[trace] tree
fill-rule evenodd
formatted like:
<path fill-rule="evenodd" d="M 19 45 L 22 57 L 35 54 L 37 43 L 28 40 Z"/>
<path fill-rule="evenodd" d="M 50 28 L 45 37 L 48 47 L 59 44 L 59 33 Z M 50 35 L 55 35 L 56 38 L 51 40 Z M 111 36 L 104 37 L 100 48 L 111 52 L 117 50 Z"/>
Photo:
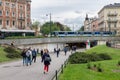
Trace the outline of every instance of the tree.
<path fill-rule="evenodd" d="M 41 26 L 41 33 L 44 35 L 48 35 L 50 32 L 50 23 L 51 25 L 51 32 L 56 31 L 71 31 L 69 27 L 65 26 L 62 24 L 58 22 L 53 22 L 49 23 L 51 22 L 47 22 Z"/>
<path fill-rule="evenodd" d="M 64 31 L 71 31 L 71 30 L 68 26 L 64 26 Z"/>
<path fill-rule="evenodd" d="M 39 21 L 35 21 L 34 23 L 33 21 L 32 28 L 33 29 L 38 29 L 40 24 L 40 22 Z"/>
<path fill-rule="evenodd" d="M 77 31 L 84 31 L 84 26 L 80 26 L 82 27 Z"/>
<path fill-rule="evenodd" d="M 32 29 L 36 30 L 35 31 L 35 35 L 38 36 L 39 35 L 40 27 L 40 22 L 39 21 L 35 21 L 32 25 Z"/>

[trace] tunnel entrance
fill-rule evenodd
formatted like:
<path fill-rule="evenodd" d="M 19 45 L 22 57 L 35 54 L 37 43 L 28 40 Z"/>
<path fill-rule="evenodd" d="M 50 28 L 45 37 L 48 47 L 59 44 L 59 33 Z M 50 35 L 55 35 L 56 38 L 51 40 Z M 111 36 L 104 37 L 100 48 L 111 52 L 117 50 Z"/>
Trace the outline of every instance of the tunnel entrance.
<path fill-rule="evenodd" d="M 68 44 L 69 47 L 72 48 L 72 46 L 75 46 L 80 49 L 81 48 L 86 48 L 86 42 L 81 42 L 77 43 L 65 43 Z M 90 47 L 93 47 L 97 45 L 97 41 L 91 41 L 90 43 Z"/>

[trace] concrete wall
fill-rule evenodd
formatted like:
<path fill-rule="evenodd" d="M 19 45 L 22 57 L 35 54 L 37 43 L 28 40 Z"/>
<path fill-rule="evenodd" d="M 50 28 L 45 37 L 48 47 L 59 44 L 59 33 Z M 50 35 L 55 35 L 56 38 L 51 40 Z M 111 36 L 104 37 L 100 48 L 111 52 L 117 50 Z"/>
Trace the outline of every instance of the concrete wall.
<path fill-rule="evenodd" d="M 106 44 L 106 41 L 97 41 L 97 45 L 102 45 Z"/>
<path fill-rule="evenodd" d="M 51 52 L 55 51 L 54 50 L 54 48 L 60 48 L 62 50 L 66 44 L 62 43 L 49 43 L 51 44 L 47 43 L 45 44 L 39 44 L 25 45 L 19 45 L 15 46 L 21 49 L 26 48 L 27 48 L 31 47 L 32 49 L 36 48 L 34 49 L 39 49 L 39 51 L 42 49 L 47 49 Z"/>
<path fill-rule="evenodd" d="M 5 39 L 1 40 L 0 39 L 0 44 L 10 44 L 13 40 L 16 46 L 17 45 L 23 45 L 27 44 L 25 45 L 30 44 L 28 45 L 35 44 L 39 44 L 46 43 L 44 44 L 49 43 L 73 43 L 87 41 L 87 40 L 94 41 L 94 40 L 101 41 L 109 41 L 107 40 L 116 41 L 114 40 L 119 41 L 120 41 L 120 37 L 111 37 L 113 36 L 107 37 L 103 37 L 105 36 L 99 37 L 94 36 L 90 37 L 85 37 L 79 36 L 81 37 L 65 37 L 51 38 L 41 38 L 27 39 L 15 39 L 3 40 Z"/>

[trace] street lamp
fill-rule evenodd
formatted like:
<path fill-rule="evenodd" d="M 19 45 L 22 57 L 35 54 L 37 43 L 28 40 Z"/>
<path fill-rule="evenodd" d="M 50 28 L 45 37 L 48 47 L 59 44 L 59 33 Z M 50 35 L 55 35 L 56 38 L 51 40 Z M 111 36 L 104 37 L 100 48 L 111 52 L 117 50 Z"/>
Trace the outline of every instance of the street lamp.
<path fill-rule="evenodd" d="M 51 14 L 52 13 L 48 14 L 45 16 L 49 16 L 50 20 L 50 38 L 52 34 L 51 33 Z"/>
<path fill-rule="evenodd" d="M 106 22 L 104 22 L 105 30 L 106 33 Z"/>

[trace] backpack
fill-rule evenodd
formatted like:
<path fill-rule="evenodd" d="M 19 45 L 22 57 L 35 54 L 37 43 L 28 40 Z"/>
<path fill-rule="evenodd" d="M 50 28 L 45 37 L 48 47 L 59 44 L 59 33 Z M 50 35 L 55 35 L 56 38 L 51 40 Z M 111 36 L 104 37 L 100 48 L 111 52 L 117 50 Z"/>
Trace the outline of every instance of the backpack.
<path fill-rule="evenodd" d="M 29 49 L 26 53 L 26 56 L 29 57 L 31 56 L 31 51 Z"/>
<path fill-rule="evenodd" d="M 32 51 L 32 56 L 36 56 L 36 51 Z"/>
<path fill-rule="evenodd" d="M 44 62 L 45 61 L 51 61 L 51 58 L 49 56 L 45 56 Z"/>

